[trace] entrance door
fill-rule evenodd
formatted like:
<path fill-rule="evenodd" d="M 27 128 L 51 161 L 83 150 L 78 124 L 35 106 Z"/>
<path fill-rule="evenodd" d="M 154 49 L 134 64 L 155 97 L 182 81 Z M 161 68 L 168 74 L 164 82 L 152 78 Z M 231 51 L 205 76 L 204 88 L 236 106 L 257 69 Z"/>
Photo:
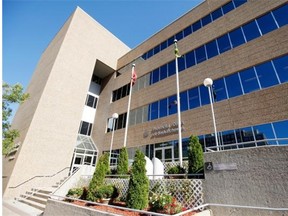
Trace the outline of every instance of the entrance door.
<path fill-rule="evenodd" d="M 173 146 L 166 146 L 168 147 L 155 148 L 154 154 L 154 158 L 155 157 L 159 159 L 163 162 L 169 162 L 174 161 L 174 151 Z"/>

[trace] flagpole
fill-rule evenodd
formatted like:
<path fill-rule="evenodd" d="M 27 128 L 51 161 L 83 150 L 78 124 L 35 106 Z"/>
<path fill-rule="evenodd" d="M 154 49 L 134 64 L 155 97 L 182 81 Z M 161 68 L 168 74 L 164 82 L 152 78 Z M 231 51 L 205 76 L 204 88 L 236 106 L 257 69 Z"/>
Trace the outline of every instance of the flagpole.
<path fill-rule="evenodd" d="M 177 45 L 177 39 L 174 40 L 175 50 L 175 59 L 176 73 L 176 77 L 177 95 L 177 105 L 178 123 L 178 132 L 179 138 L 178 143 L 179 155 L 180 167 L 182 167 L 182 133 L 181 117 L 180 102 L 179 84 L 178 65 L 178 59 L 179 57 Z"/>
<path fill-rule="evenodd" d="M 126 123 L 125 131 L 124 140 L 124 146 L 125 148 L 127 144 L 127 140 L 128 128 L 129 123 L 130 107 L 131 103 L 132 87 L 133 86 L 132 79 L 134 73 L 135 65 L 136 64 L 132 64 L 131 76 L 130 87 L 129 93 L 128 106 L 127 112 Z"/>

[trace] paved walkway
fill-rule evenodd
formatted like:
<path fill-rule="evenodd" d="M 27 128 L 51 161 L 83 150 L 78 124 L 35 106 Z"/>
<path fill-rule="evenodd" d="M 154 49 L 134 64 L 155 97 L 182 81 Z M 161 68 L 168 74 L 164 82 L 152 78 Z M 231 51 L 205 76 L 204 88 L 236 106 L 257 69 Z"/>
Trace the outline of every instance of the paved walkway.
<path fill-rule="evenodd" d="M 37 216 L 42 215 L 42 211 L 20 202 L 15 200 L 3 200 L 2 205 L 2 215 L 5 216 Z"/>

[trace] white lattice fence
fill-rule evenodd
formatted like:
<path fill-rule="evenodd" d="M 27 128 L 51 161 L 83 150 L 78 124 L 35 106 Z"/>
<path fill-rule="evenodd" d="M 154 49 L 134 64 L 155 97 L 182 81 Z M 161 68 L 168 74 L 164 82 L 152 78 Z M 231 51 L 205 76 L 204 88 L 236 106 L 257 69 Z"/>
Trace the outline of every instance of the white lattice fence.
<path fill-rule="evenodd" d="M 156 180 L 150 180 L 149 189 L 161 194 L 166 193 L 172 194 L 181 204 L 187 208 L 191 208 L 196 207 L 203 204 L 202 181 L 197 179 L 158 179 Z M 129 179 L 105 178 L 105 184 L 113 184 L 118 188 L 120 193 L 120 197 L 126 197 L 129 185 Z"/>
<path fill-rule="evenodd" d="M 164 173 L 167 174 L 168 174 L 168 170 L 172 167 L 174 167 L 181 164 L 180 163 L 179 161 L 175 161 L 173 162 L 167 162 L 163 163 L 164 167 Z M 185 167 L 186 171 L 187 173 L 188 171 L 188 161 L 184 161 L 182 163 L 184 169 Z"/>

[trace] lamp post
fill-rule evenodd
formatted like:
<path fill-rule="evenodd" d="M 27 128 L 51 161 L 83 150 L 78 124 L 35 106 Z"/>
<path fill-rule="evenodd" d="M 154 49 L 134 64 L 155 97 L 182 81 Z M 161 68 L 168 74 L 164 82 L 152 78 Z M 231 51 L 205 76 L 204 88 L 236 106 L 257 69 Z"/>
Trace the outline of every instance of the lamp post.
<path fill-rule="evenodd" d="M 116 119 L 118 119 L 119 116 L 118 113 L 114 113 L 112 116 L 112 122 L 113 120 L 112 127 L 112 134 L 110 147 L 109 162 L 109 166 L 110 168 L 110 164 L 111 156 L 112 148 L 114 136 L 115 125 Z"/>
<path fill-rule="evenodd" d="M 213 80 L 210 78 L 206 78 L 203 83 L 206 88 L 207 86 L 209 93 L 209 97 L 211 106 L 212 116 L 214 128 L 215 139 L 216 143 L 217 151 L 219 151 L 218 136 L 216 127 L 216 123 L 215 118 L 213 104 L 211 90 L 213 84 Z"/>

